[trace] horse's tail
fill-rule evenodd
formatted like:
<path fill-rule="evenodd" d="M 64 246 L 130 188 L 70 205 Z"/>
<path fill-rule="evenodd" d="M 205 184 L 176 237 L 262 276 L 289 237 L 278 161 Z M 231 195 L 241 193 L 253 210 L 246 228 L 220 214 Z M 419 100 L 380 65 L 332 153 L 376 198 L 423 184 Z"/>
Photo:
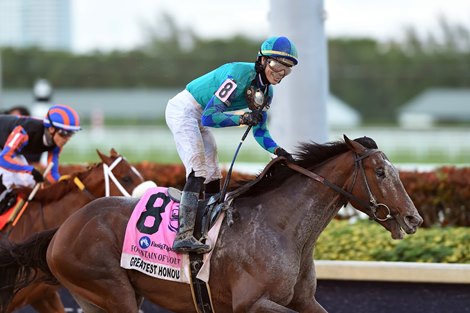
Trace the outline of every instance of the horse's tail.
<path fill-rule="evenodd" d="M 54 284 L 58 283 L 48 267 L 46 256 L 48 246 L 58 228 L 37 233 L 21 243 L 13 243 L 5 239 L 0 240 L 0 313 L 5 312 L 15 293 L 25 287 L 38 278 L 38 271 L 42 271 L 39 280 Z"/>

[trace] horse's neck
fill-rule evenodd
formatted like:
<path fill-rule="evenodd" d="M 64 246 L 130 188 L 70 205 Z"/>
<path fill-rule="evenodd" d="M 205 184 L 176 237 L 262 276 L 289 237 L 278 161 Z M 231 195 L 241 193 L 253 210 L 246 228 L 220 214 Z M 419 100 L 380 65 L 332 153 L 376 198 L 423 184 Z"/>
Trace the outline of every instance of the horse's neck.
<path fill-rule="evenodd" d="M 92 192 L 90 193 L 95 197 L 104 197 L 105 195 L 105 181 L 102 163 L 93 168 L 89 174 L 85 177 L 83 179 L 83 183 L 88 192 Z M 95 175 L 94 171 L 95 172 L 96 170 L 97 174 Z"/>
<path fill-rule="evenodd" d="M 294 230 L 293 235 L 295 240 L 303 246 L 313 248 L 317 239 L 341 208 L 342 204 L 340 195 L 332 189 L 312 179 L 302 175 L 296 175 L 285 182 L 282 187 L 282 192 L 286 194 L 289 202 L 287 203 L 282 203 L 278 211 L 279 212 L 278 221 L 291 226 Z M 352 174 L 352 171 L 341 171 L 335 170 L 331 164 L 325 164 L 322 168 L 317 170 L 316 173 L 324 177 L 328 177 L 329 181 L 343 188 L 347 185 Z"/>

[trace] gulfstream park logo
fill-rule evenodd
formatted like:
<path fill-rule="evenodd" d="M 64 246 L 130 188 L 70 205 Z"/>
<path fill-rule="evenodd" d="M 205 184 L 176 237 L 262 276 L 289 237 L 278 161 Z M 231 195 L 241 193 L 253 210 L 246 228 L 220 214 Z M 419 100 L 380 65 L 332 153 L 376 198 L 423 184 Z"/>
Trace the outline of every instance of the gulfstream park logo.
<path fill-rule="evenodd" d="M 146 249 L 151 245 L 151 241 L 149 237 L 145 236 L 144 236 L 140 238 L 139 243 L 140 248 L 145 249 Z"/>

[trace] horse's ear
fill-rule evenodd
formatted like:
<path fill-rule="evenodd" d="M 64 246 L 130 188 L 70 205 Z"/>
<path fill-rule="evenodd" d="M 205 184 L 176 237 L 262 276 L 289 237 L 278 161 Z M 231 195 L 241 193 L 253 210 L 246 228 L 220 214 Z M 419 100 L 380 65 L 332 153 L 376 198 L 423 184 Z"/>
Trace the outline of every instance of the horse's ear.
<path fill-rule="evenodd" d="M 113 157 L 118 157 L 119 155 L 119 153 L 113 148 L 111 148 L 110 151 L 110 156 Z"/>
<path fill-rule="evenodd" d="M 345 142 L 349 148 L 350 149 L 355 152 L 359 154 L 360 154 L 364 153 L 367 149 L 359 143 L 355 141 L 351 140 L 344 134 L 343 133 L 343 137 Z"/>
<path fill-rule="evenodd" d="M 109 160 L 110 158 L 102 153 L 97 149 L 96 148 L 97 153 L 102 161 L 107 164 L 111 162 Z"/>

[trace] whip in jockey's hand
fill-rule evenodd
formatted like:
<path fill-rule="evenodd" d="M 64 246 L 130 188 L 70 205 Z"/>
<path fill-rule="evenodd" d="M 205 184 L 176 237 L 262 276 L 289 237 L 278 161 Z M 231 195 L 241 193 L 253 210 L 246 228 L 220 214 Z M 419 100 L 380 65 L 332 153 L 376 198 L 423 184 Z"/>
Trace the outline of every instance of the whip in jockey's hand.
<path fill-rule="evenodd" d="M 255 63 L 237 62 L 228 63 L 190 82 L 184 90 L 169 100 L 166 110 L 166 121 L 174 137 L 178 153 L 186 169 L 187 182 L 184 188 L 179 210 L 179 218 L 180 224 L 176 240 L 173 245 L 173 250 L 177 252 L 192 252 L 205 253 L 212 248 L 193 237 L 199 195 L 204 189 L 206 198 L 220 192 L 221 170 L 218 163 L 216 143 L 209 127 L 218 128 L 245 125 L 252 129 L 255 138 L 262 148 L 271 153 L 277 151 L 290 160 L 294 159 L 272 139 L 267 126 L 267 113 L 273 97 L 273 86 L 278 84 L 289 74 L 298 62 L 298 54 L 295 46 L 287 37 L 270 37 L 262 43 Z M 251 109 L 251 111 L 240 114 L 236 111 Z"/>
<path fill-rule="evenodd" d="M 11 192 L 13 186 L 33 187 L 37 183 L 43 182 L 45 179 L 41 173 L 31 165 L 27 161 L 23 154 L 48 152 L 48 163 L 54 163 L 52 169 L 46 178 L 50 182 L 58 181 L 60 175 L 58 170 L 59 164 L 59 156 L 62 149 L 74 134 L 81 129 L 79 117 L 76 111 L 70 107 L 65 105 L 54 105 L 48 109 L 46 116 L 42 120 L 32 117 L 26 116 L 4 115 L 0 115 L 0 175 L 2 175 L 3 184 L 6 188 L 8 192 L 0 194 L 0 210 L 8 206 L 11 198 L 8 194 Z"/>

